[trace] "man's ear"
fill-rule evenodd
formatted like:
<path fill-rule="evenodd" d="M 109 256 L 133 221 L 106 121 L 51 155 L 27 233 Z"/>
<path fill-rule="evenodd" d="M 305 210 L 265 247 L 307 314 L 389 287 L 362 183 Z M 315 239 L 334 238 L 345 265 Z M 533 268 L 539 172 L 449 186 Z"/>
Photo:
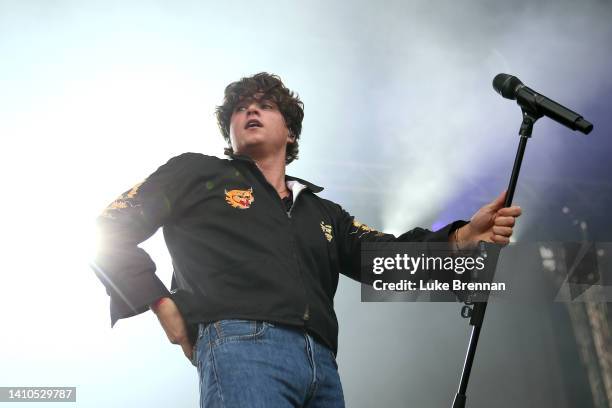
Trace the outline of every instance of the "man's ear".
<path fill-rule="evenodd" d="M 293 133 L 294 132 L 289 131 L 288 134 L 287 139 L 289 144 L 290 143 L 294 143 L 295 141 L 295 137 Z"/>

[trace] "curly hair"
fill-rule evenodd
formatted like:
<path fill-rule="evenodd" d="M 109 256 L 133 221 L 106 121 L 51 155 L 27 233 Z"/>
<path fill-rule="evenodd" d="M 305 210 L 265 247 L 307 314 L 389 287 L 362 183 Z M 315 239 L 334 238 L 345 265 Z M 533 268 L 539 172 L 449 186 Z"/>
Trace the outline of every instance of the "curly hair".
<path fill-rule="evenodd" d="M 302 122 L 304 115 L 303 104 L 298 95 L 288 89 L 277 75 L 262 72 L 249 77 L 245 77 L 228 85 L 225 89 L 223 104 L 216 107 L 216 115 L 219 128 L 229 147 L 224 149 L 224 153 L 228 155 L 233 153 L 230 138 L 230 121 L 236 105 L 246 98 L 251 98 L 258 94 L 262 94 L 257 99 L 270 99 L 276 103 L 295 142 L 287 144 L 287 148 L 285 161 L 287 165 L 298 158 L 298 140 L 301 134 Z"/>

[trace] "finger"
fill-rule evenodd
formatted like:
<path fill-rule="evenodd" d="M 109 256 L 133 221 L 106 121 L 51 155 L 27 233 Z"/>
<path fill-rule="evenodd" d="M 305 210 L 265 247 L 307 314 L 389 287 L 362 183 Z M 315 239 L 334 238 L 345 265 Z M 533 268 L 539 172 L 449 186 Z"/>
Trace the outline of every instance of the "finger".
<path fill-rule="evenodd" d="M 193 355 L 193 346 L 189 343 L 191 342 L 187 341 L 181 344 L 182 349 L 186 357 L 191 360 Z"/>
<path fill-rule="evenodd" d="M 515 222 L 515 217 L 505 217 L 499 216 L 495 218 L 494 223 L 495 225 L 500 226 L 510 227 L 514 226 Z"/>
<path fill-rule="evenodd" d="M 522 211 L 521 207 L 517 206 L 510 206 L 512 207 L 500 208 L 497 212 L 497 214 L 503 216 L 508 216 L 517 217 L 521 215 Z"/>
<path fill-rule="evenodd" d="M 492 239 L 494 243 L 505 245 L 507 245 L 510 241 L 508 237 L 497 235 L 493 235 Z"/>
<path fill-rule="evenodd" d="M 504 206 L 507 190 L 505 190 L 493 200 L 489 205 L 492 208 L 496 210 L 501 208 Z"/>
<path fill-rule="evenodd" d="M 499 226 L 493 226 L 493 231 L 495 235 L 501 235 L 499 236 L 509 237 L 511 236 L 513 231 L 511 227 Z"/>

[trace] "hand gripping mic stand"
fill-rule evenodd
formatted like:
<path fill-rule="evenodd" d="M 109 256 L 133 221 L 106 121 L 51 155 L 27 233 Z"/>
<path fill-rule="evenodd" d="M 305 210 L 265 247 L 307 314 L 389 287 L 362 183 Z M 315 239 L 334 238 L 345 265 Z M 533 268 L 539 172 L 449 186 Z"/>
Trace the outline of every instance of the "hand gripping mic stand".
<path fill-rule="evenodd" d="M 473 326 L 466 356 L 462 372 L 458 391 L 453 402 L 452 408 L 461 408 L 465 407 L 466 401 L 466 392 L 478 341 L 484 318 L 487 305 L 487 302 L 476 302 L 471 309 L 467 304 L 462 309 L 461 313 L 463 317 L 470 318 L 470 325 Z M 542 115 L 524 108 L 522 109 L 523 119 L 519 132 L 520 140 L 506 196 L 504 207 L 511 206 L 516 187 L 521 166 L 527 142 L 531 136 L 534 124 Z M 498 262 L 495 257 L 492 262 Z"/>

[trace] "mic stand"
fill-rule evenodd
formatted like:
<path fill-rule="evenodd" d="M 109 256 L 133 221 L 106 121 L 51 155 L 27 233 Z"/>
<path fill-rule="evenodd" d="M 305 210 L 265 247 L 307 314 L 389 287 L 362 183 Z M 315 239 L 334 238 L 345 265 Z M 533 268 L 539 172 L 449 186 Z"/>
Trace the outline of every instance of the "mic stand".
<path fill-rule="evenodd" d="M 469 379 L 484 318 L 487 305 L 487 302 L 476 302 L 471 309 L 470 303 L 466 302 L 466 305 L 462 307 L 461 315 L 466 318 L 470 318 L 470 325 L 473 326 L 466 356 L 461 376 L 459 388 L 453 402 L 452 408 L 464 408 L 466 404 L 466 393 Z M 511 206 L 516 187 L 521 166 L 527 142 L 531 136 L 534 124 L 542 115 L 537 113 L 537 108 L 530 109 L 523 107 L 522 112 L 523 119 L 519 130 L 520 140 L 514 163 L 505 201 L 504 207 Z M 497 257 L 494 260 L 496 267 L 497 261 Z"/>

